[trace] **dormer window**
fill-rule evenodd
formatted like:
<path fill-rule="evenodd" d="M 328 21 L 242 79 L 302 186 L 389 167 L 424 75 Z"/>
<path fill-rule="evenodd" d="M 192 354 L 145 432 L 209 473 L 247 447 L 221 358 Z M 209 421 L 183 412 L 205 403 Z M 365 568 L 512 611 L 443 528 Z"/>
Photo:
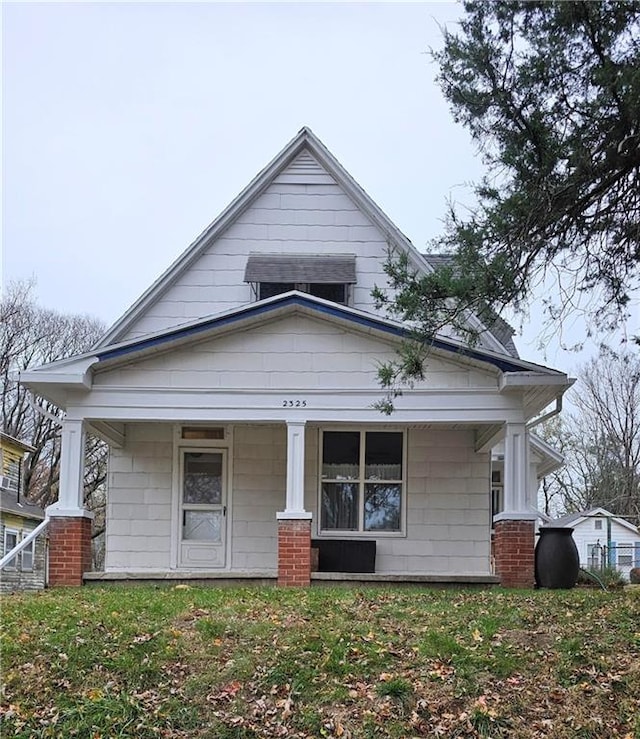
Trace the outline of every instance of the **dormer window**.
<path fill-rule="evenodd" d="M 344 304 L 348 304 L 348 285 L 343 283 L 291 283 L 269 282 L 262 282 L 258 284 L 258 298 L 260 300 L 284 293 L 293 290 L 298 290 L 337 303 Z"/>
<path fill-rule="evenodd" d="M 356 282 L 355 255 L 318 255 L 278 254 L 251 254 L 248 259 L 245 274 L 245 282 L 252 283 L 256 299 L 261 300 L 293 290 L 298 290 L 323 299 L 342 304 L 350 304 L 350 286 Z"/>

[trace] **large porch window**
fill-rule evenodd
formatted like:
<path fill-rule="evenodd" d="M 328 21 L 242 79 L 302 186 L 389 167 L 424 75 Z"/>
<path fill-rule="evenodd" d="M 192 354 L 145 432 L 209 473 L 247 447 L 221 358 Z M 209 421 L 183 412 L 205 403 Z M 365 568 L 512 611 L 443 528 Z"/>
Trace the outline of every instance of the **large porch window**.
<path fill-rule="evenodd" d="M 325 431 L 322 435 L 320 526 L 322 532 L 401 532 L 404 501 L 403 465 L 404 436 L 403 432 L 375 431 Z"/>

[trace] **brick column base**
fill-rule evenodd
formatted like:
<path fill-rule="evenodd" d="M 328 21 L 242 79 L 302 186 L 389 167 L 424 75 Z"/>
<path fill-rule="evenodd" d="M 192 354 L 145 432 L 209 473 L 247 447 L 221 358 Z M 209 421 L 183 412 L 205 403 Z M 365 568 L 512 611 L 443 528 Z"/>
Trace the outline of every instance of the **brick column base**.
<path fill-rule="evenodd" d="M 311 561 L 311 521 L 307 519 L 279 519 L 278 524 L 278 585 L 285 586 L 306 586 L 310 585 Z"/>
<path fill-rule="evenodd" d="M 494 523 L 494 548 L 495 570 L 503 587 L 518 588 L 529 588 L 534 586 L 535 575 L 534 556 L 534 522 L 529 520 L 504 520 Z"/>
<path fill-rule="evenodd" d="M 81 586 L 83 582 L 83 573 L 91 570 L 92 557 L 91 552 L 91 542 L 92 522 L 91 518 L 81 517 L 51 517 L 49 527 L 49 583 L 50 587 L 63 586 Z"/>

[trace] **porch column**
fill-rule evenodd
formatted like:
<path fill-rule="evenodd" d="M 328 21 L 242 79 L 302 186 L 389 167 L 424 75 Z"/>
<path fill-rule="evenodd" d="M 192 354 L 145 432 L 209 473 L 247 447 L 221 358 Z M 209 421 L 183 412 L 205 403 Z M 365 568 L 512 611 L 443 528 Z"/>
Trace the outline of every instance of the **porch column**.
<path fill-rule="evenodd" d="M 278 524 L 278 584 L 288 586 L 304 586 L 310 584 L 311 560 L 311 525 L 312 513 L 304 510 L 304 465 L 305 443 L 305 421 L 300 421 L 287 422 L 287 457 L 286 502 L 285 511 L 276 513 Z"/>
<path fill-rule="evenodd" d="M 86 432 L 82 420 L 65 420 L 62 425 L 59 488 L 58 501 L 47 508 L 46 513 L 50 520 L 49 529 L 49 585 L 54 586 L 82 586 L 84 572 L 91 569 L 91 524 L 94 514 L 84 509 L 83 491 Z"/>
<path fill-rule="evenodd" d="M 534 587 L 534 529 L 536 513 L 532 511 L 528 504 L 529 462 L 529 439 L 525 423 L 511 423 L 506 425 L 506 431 L 504 445 L 504 511 L 494 516 L 494 552 L 496 573 L 500 578 L 501 584 L 507 587 Z"/>

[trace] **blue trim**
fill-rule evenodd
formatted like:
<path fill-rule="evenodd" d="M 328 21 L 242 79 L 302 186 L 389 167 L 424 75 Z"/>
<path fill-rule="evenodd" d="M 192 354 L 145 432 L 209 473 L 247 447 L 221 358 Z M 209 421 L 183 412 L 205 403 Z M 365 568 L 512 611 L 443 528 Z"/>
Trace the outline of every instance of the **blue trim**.
<path fill-rule="evenodd" d="M 106 348 L 95 353 L 99 361 L 105 361 L 159 346 L 177 340 L 195 336 L 215 328 L 231 325 L 252 317 L 269 313 L 275 310 L 291 306 L 303 306 L 332 317 L 336 317 L 369 328 L 384 332 L 400 338 L 408 338 L 412 333 L 406 329 L 396 327 L 378 319 L 350 313 L 337 306 L 321 304 L 301 296 L 292 295 L 266 304 L 258 303 L 237 313 L 219 318 L 214 318 L 198 324 L 172 330 L 158 336 L 137 341 L 127 345 L 112 349 Z M 481 361 L 495 366 L 504 372 L 523 371 L 523 366 L 499 357 L 490 357 L 479 351 L 469 348 L 462 348 L 442 340 L 436 339 L 431 344 L 435 348 Z"/>

